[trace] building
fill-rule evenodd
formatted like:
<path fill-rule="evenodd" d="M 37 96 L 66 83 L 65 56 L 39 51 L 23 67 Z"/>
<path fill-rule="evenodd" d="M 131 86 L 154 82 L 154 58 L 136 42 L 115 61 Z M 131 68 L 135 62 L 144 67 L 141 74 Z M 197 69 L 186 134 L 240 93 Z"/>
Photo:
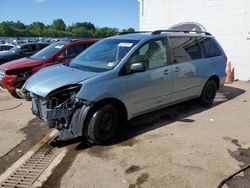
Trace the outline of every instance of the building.
<path fill-rule="evenodd" d="M 139 0 L 140 4 L 140 30 L 146 31 L 149 30 L 166 29 L 175 24 L 182 22 L 196 22 L 201 24 L 205 27 L 207 31 L 213 34 L 222 46 L 226 53 L 229 60 L 231 60 L 235 75 L 235 79 L 244 80 L 250 80 L 250 10 L 250 0 L 232 0 L 228 1 L 224 0 L 191 0 L 187 1 L 181 0 L 177 0 L 173 1 L 169 0 Z"/>

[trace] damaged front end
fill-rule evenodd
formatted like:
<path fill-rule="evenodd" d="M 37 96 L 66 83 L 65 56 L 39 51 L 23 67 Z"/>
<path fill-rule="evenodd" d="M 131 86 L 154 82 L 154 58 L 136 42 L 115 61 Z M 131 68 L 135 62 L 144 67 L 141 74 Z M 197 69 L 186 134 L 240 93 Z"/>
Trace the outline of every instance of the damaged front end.
<path fill-rule="evenodd" d="M 72 85 L 70 86 L 64 87 L 56 90 L 48 94 L 48 96 L 44 97 L 39 96 L 32 93 L 30 94 L 32 99 L 32 110 L 33 114 L 37 116 L 41 119 L 47 124 L 49 128 L 55 128 L 59 130 L 58 140 L 67 140 L 75 138 L 82 135 L 84 122 L 86 118 L 88 112 L 92 104 L 93 103 L 77 98 L 77 94 L 79 91 L 82 85 Z"/>

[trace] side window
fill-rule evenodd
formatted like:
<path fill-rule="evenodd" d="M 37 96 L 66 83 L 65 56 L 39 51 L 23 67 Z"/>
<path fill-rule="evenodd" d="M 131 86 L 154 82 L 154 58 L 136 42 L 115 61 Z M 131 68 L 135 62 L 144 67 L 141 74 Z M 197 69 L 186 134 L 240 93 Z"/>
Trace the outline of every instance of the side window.
<path fill-rule="evenodd" d="M 47 46 L 49 45 L 45 44 L 40 44 L 39 46 L 39 50 L 40 50 L 46 47 Z"/>
<path fill-rule="evenodd" d="M 87 46 L 86 44 L 78 44 L 73 46 L 72 46 L 68 48 L 67 49 L 67 58 L 73 58 L 77 56 L 79 54 L 88 47 Z"/>
<path fill-rule="evenodd" d="M 30 45 L 26 45 L 22 47 L 22 51 L 27 53 L 28 51 L 28 53 L 31 52 L 35 52 L 36 50 L 36 45 L 32 44 L 28 44 Z"/>
<path fill-rule="evenodd" d="M 166 45 L 166 43 L 164 39 L 156 39 L 158 40 L 150 41 L 141 46 L 132 56 L 129 61 L 129 66 L 133 63 L 139 62 L 143 62 L 145 65 L 147 69 L 152 69 L 161 67 L 166 66 L 167 62 Z"/>
<path fill-rule="evenodd" d="M 208 58 L 222 55 L 220 48 L 219 48 L 217 43 L 212 38 L 200 37 L 199 40 L 200 40 L 200 44 L 203 46 L 205 57 Z"/>
<path fill-rule="evenodd" d="M 180 63 L 194 60 L 202 58 L 202 54 L 201 49 L 199 43 L 195 37 L 170 37 L 169 40 L 171 51 L 172 56 L 174 64 L 175 63 Z"/>
<path fill-rule="evenodd" d="M 93 45 L 95 43 L 93 42 L 89 42 L 91 43 L 87 43 L 87 47 L 89 47 Z"/>
<path fill-rule="evenodd" d="M 2 46 L 1 50 L 8 50 L 12 48 L 12 46 Z"/>

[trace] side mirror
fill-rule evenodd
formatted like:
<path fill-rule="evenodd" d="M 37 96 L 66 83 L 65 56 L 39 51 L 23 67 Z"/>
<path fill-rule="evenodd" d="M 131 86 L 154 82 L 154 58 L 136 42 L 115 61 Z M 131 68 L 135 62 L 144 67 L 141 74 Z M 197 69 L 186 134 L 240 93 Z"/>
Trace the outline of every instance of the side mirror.
<path fill-rule="evenodd" d="M 63 56 L 62 54 L 58 56 L 57 59 L 57 60 L 61 62 L 65 61 L 65 59 L 66 59 L 64 55 Z"/>
<path fill-rule="evenodd" d="M 144 72 L 146 69 L 145 64 L 141 62 L 137 62 L 139 63 L 134 63 L 130 65 L 130 69 L 131 73 L 140 72 Z"/>
<path fill-rule="evenodd" d="M 18 53 L 23 54 L 24 53 L 23 49 L 19 49 L 18 52 Z"/>

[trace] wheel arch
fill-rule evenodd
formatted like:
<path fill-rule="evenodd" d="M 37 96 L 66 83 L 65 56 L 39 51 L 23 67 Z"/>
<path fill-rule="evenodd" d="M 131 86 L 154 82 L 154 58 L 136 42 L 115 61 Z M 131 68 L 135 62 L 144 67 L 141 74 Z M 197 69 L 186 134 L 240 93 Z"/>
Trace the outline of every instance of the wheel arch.
<path fill-rule="evenodd" d="M 220 88 L 220 79 L 217 75 L 214 75 L 210 76 L 206 83 L 210 80 L 214 80 L 216 82 L 217 90 Z"/>
<path fill-rule="evenodd" d="M 127 121 L 128 117 L 127 109 L 125 105 L 121 100 L 114 98 L 105 98 L 103 99 L 102 99 L 96 102 L 94 102 L 93 106 L 91 108 L 89 113 L 90 113 L 103 106 L 107 104 L 111 104 L 115 106 L 114 107 L 118 110 L 119 110 L 119 117 L 120 121 Z"/>

